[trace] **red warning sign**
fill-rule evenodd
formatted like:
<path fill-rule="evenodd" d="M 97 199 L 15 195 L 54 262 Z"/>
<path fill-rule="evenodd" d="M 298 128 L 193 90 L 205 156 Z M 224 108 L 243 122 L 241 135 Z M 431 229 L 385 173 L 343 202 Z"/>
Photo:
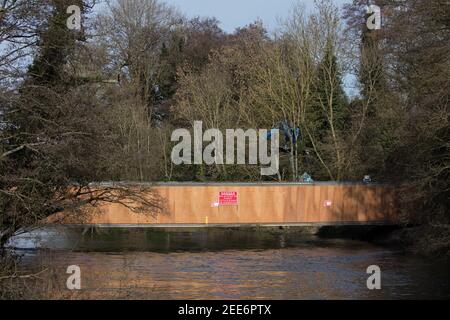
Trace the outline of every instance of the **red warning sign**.
<path fill-rule="evenodd" d="M 227 191 L 223 192 L 219 192 L 219 205 L 222 206 L 229 206 L 238 205 L 238 193 L 234 191 Z"/>

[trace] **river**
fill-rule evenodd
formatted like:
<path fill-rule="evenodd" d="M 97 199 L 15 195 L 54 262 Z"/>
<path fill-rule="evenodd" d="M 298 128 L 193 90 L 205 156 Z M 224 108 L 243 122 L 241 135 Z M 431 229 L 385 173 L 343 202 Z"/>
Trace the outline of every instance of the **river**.
<path fill-rule="evenodd" d="M 379 246 L 357 240 L 343 239 L 325 239 L 312 235 L 276 232 L 249 232 L 240 230 L 214 231 L 183 231 L 171 232 L 142 229 L 101 229 L 47 228 L 18 236 L 10 244 L 16 253 L 22 256 L 21 267 L 27 270 L 38 270 L 43 267 L 50 268 L 57 274 L 58 290 L 65 290 L 66 270 L 69 265 L 78 265 L 81 271 L 82 298 L 106 299 L 110 298 L 127 299 L 422 299 L 450 299 L 450 269 L 448 263 L 431 261 L 407 254 L 395 248 Z M 369 265 L 378 265 L 381 271 L 381 290 L 368 290 L 366 282 L 369 276 L 366 272 Z"/>

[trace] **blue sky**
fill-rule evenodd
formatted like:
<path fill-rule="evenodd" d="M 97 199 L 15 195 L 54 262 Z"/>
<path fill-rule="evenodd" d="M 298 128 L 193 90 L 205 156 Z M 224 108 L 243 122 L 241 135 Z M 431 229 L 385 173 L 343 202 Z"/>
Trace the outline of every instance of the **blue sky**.
<path fill-rule="evenodd" d="M 244 26 L 257 19 L 261 19 L 268 30 L 273 31 L 277 25 L 277 18 L 283 18 L 287 17 L 294 3 L 298 1 L 304 4 L 306 8 L 312 8 L 314 5 L 314 0 L 165 0 L 165 2 L 174 6 L 190 17 L 199 16 L 215 16 L 221 23 L 221 27 L 228 32 L 232 32 L 235 28 Z M 341 7 L 343 3 L 350 1 L 348 0 L 335 0 L 335 4 Z"/>

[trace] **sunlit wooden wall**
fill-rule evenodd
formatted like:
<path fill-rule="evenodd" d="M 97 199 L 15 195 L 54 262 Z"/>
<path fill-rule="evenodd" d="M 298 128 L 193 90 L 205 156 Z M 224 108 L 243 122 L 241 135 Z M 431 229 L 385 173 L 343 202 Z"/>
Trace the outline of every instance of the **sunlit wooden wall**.
<path fill-rule="evenodd" d="M 119 204 L 104 204 L 100 206 L 100 212 L 90 216 L 85 223 L 102 224 L 243 224 L 249 223 L 254 224 L 324 223 L 343 222 L 368 222 L 375 221 L 392 222 L 396 220 L 395 191 L 391 188 L 386 186 L 355 184 L 283 184 L 249 185 L 229 184 L 183 185 L 160 185 L 153 187 L 163 200 L 163 210 L 153 217 L 149 214 L 137 214 Z M 234 191 L 238 193 L 238 204 L 231 206 L 217 206 L 219 193 L 223 191 Z"/>

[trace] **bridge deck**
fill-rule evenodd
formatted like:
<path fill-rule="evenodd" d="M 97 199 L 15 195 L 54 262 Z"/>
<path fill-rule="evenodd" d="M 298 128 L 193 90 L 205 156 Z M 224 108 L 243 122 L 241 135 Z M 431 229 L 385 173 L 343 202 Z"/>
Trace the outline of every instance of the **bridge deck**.
<path fill-rule="evenodd" d="M 177 183 L 173 184 L 155 184 L 152 189 L 161 199 L 161 210 L 138 215 L 120 204 L 110 203 L 103 203 L 95 210 L 88 209 L 89 213 L 80 220 L 80 216 L 64 215 L 64 223 L 75 224 L 79 223 L 111 226 L 115 225 L 182 226 L 217 226 L 266 225 L 280 226 L 287 225 L 307 225 L 372 224 L 388 224 L 397 221 L 398 213 L 395 202 L 395 190 L 389 186 L 372 184 L 328 183 L 301 184 L 297 183 L 268 184 L 224 183 L 190 184 Z M 99 187 L 106 187 L 110 184 L 100 184 Z M 130 187 L 137 188 L 140 184 L 135 184 Z M 143 191 L 145 196 L 152 197 Z"/>
<path fill-rule="evenodd" d="M 86 223 L 73 223 L 69 226 L 78 227 L 114 228 L 147 228 L 162 229 L 173 228 L 177 229 L 206 228 L 243 228 L 241 227 L 250 228 L 274 228 L 281 227 L 285 228 L 296 227 L 318 227 L 316 228 L 332 226 L 336 227 L 341 226 L 345 227 L 349 226 L 395 226 L 398 224 L 393 221 L 378 221 L 356 222 L 352 221 L 348 222 L 343 222 L 313 223 L 276 223 L 256 224 L 252 223 L 236 224 L 184 224 L 180 223 L 174 224 L 153 224 L 149 223 L 143 224 L 106 224 L 102 223 L 98 224 Z"/>

